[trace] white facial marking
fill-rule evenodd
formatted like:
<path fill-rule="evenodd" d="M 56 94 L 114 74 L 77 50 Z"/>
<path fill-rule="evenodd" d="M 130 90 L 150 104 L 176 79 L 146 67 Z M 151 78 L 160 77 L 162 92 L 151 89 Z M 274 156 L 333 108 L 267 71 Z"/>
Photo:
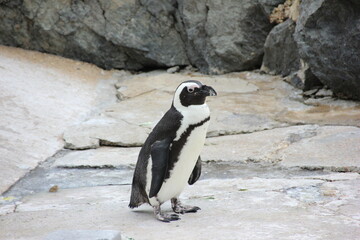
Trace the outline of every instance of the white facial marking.
<path fill-rule="evenodd" d="M 190 85 L 192 86 L 188 86 L 187 89 L 189 93 L 195 92 L 193 91 L 197 88 L 199 88 L 199 87 L 195 85 Z"/>
<path fill-rule="evenodd" d="M 174 106 L 179 112 L 180 110 L 178 109 L 185 108 L 181 103 L 180 99 L 180 95 L 184 88 L 191 89 L 199 88 L 200 86 L 197 84 L 193 82 L 188 82 L 186 83 L 182 83 L 177 89 L 174 95 L 173 104 L 174 102 Z"/>

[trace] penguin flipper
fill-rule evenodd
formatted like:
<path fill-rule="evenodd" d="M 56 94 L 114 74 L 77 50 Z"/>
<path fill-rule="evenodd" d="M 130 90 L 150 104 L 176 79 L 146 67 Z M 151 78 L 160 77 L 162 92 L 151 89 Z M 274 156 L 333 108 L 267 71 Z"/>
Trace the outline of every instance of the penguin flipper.
<path fill-rule="evenodd" d="M 152 144 L 151 148 L 152 170 L 151 168 L 152 173 L 152 177 L 149 195 L 149 198 L 154 197 L 159 191 L 162 185 L 167 170 L 169 158 L 171 138 L 167 138 L 160 141 L 156 141 L 156 142 Z"/>
<path fill-rule="evenodd" d="M 194 184 L 199 178 L 201 174 L 201 160 L 200 155 L 192 172 L 192 173 L 189 178 L 188 183 L 190 185 Z"/>

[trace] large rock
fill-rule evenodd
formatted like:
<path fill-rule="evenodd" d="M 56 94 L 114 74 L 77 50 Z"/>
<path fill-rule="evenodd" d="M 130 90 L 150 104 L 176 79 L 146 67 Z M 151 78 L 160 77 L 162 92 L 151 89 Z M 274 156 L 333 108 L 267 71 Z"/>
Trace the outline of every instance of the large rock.
<path fill-rule="evenodd" d="M 156 5 L 150 1 L 137 1 L 133 0 L 127 1 L 72 1 L 68 0 L 60 1 L 43 0 L 31 1 L 8 1 L 0 5 L 0 42 L 5 45 L 16 46 L 60 55 L 94 63 L 106 69 L 111 68 L 139 69 L 153 67 L 159 67 L 179 65 L 187 65 L 188 63 L 183 42 L 174 27 L 174 21 L 171 13 L 175 8 L 167 1 L 158 1 Z"/>
<path fill-rule="evenodd" d="M 283 76 L 286 76 L 293 72 L 297 71 L 300 67 L 300 60 L 298 52 L 296 43 L 293 38 L 293 34 L 295 30 L 295 22 L 290 19 L 274 27 L 269 34 L 266 39 L 264 47 L 264 57 L 262 65 L 261 70 L 271 74 L 279 74 Z"/>
<path fill-rule="evenodd" d="M 323 87 L 323 85 L 320 81 L 312 72 L 307 62 L 306 63 L 303 59 L 299 59 L 299 64 L 300 66 L 298 70 L 299 71 L 293 72 L 288 76 L 284 80 L 288 82 L 294 86 L 303 90 L 304 91 L 306 91 L 314 89 L 318 89 L 322 87 Z"/>
<path fill-rule="evenodd" d="M 304 60 L 300 58 L 298 48 L 293 36 L 296 24 L 292 19 L 289 19 L 282 23 L 281 23 L 273 28 L 267 37 L 264 47 L 264 52 L 265 52 L 261 69 L 263 71 L 270 74 L 278 74 L 286 77 L 285 80 L 296 87 L 304 90 L 305 91 L 314 88 L 318 88 L 322 86 L 322 84 L 316 76 L 315 77 L 308 65 Z"/>
<path fill-rule="evenodd" d="M 184 1 L 180 0 L 179 4 L 177 17 L 178 21 L 178 26 L 186 43 L 188 56 L 191 63 L 199 67 L 201 71 L 216 74 L 255 68 L 261 65 L 263 53 L 263 47 L 266 37 L 272 26 L 269 21 L 268 17 L 270 13 L 270 6 L 274 7 L 282 1 L 254 1 L 250 0 L 236 1 L 228 1 L 224 2 L 219 0 Z"/>
<path fill-rule="evenodd" d="M 335 94 L 340 97 L 360 100 L 360 82 L 359 80 L 360 72 L 360 4 L 358 1 L 348 0 L 341 1 L 331 0 L 304 0 L 301 5 L 301 9 L 295 32 L 295 39 L 299 48 L 300 57 L 308 63 L 311 70 L 320 81 L 332 89 Z"/>
<path fill-rule="evenodd" d="M 184 1 L 167 0 L 155 1 L 151 0 L 79 1 L 23 0 L 25 1 L 4 1 L 0 5 L 0 43 L 5 45 L 16 46 L 60 55 L 94 63 L 106 69 L 110 68 L 141 69 L 193 64 L 203 72 L 220 73 L 255 68 L 260 66 L 263 53 L 263 46 L 266 37 L 272 26 L 268 19 L 271 9 L 284 0 L 259 0 L 227 1 L 223 2 L 218 0 Z"/>

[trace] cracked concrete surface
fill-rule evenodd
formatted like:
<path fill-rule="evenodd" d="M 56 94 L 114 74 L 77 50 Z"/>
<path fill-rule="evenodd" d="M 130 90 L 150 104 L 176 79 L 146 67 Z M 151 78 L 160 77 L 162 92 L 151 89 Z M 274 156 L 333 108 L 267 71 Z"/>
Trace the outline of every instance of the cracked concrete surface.
<path fill-rule="evenodd" d="M 0 163 L 2 167 L 0 186 L 1 193 L 8 189 L 11 185 L 42 161 L 51 156 L 64 146 L 61 136 L 66 128 L 71 125 L 82 121 L 102 108 L 102 103 L 115 101 L 113 96 L 107 94 L 112 88 L 111 72 L 106 72 L 92 65 L 40 53 L 0 46 L 0 116 L 0 156 Z"/>
<path fill-rule="evenodd" d="M 206 76 L 186 69 L 172 75 L 162 70 L 136 74 L 123 71 L 104 71 L 88 64 L 24 50 L 1 47 L 0 60 L 1 90 L 0 148 L 2 169 L 0 173 L 0 239 L 43 239 L 64 234 L 94 233 L 105 238 L 107 230 L 120 231 L 123 239 L 336 239 L 357 239 L 360 233 L 360 176 L 360 103 L 324 97 L 305 99 L 300 91 L 283 82 L 281 78 L 252 72 L 244 72 L 213 76 Z M 189 79 L 196 79 L 214 87 L 219 96 L 208 100 L 212 115 L 208 137 L 202 154 L 203 166 L 202 176 L 196 184 L 185 189 L 181 197 L 186 203 L 200 206 L 202 210 L 195 214 L 182 215 L 180 221 L 167 224 L 156 221 L 148 205 L 132 211 L 127 207 L 131 180 L 139 148 L 152 128 L 170 106 L 174 89 L 180 82 Z M 168 202 L 163 210 L 171 211 Z"/>

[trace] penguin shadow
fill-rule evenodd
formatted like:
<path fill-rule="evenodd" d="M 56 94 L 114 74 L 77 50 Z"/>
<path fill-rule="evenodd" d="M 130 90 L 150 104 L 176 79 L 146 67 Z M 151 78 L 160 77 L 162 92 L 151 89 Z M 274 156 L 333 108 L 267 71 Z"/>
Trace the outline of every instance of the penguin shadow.
<path fill-rule="evenodd" d="M 146 204 L 140 206 L 139 207 L 134 209 L 130 209 L 130 213 L 132 214 L 134 218 L 146 220 L 152 219 L 157 220 L 154 217 L 154 212 L 151 206 Z"/>
<path fill-rule="evenodd" d="M 131 213 L 135 215 L 133 217 L 137 219 L 137 221 L 141 220 L 152 221 L 162 223 L 154 217 L 154 213 L 152 209 L 134 209 L 130 211 L 132 212 Z M 169 212 L 171 211 L 167 211 L 165 212 Z"/>

